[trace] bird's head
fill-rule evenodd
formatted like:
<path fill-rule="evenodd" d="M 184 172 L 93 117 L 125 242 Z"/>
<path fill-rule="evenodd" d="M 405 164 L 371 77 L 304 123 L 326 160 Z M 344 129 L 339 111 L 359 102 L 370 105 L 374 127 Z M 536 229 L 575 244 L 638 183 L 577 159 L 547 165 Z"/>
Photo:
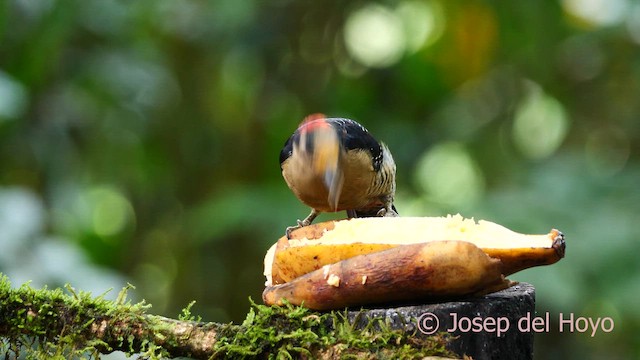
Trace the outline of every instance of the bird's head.
<path fill-rule="evenodd" d="M 309 160 L 310 170 L 316 176 L 323 179 L 324 184 L 329 192 L 329 202 L 330 206 L 337 209 L 339 197 L 343 182 L 343 175 L 340 166 L 343 149 L 339 135 L 336 128 L 321 114 L 309 116 L 302 122 L 298 129 L 299 135 L 299 143 L 293 149 L 301 155 Z"/>

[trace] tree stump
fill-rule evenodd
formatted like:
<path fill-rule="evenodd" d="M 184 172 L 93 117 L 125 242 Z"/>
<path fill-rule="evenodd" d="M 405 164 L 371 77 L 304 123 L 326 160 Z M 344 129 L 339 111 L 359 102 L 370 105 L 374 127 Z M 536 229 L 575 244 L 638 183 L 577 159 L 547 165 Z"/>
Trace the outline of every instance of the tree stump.
<path fill-rule="evenodd" d="M 532 318 L 535 314 L 535 289 L 531 284 L 520 283 L 507 289 L 480 297 L 459 301 L 378 309 L 365 309 L 361 311 L 349 311 L 348 316 L 359 327 L 364 327 L 374 319 L 381 319 L 394 329 L 398 329 L 415 334 L 414 336 L 426 337 L 432 333 L 444 331 L 450 332 L 454 337 L 448 349 L 460 355 L 470 355 L 474 360 L 487 359 L 533 359 L 533 333 L 525 331 L 526 319 L 521 324 L 524 331 L 519 330 L 519 320 L 527 317 Z"/>

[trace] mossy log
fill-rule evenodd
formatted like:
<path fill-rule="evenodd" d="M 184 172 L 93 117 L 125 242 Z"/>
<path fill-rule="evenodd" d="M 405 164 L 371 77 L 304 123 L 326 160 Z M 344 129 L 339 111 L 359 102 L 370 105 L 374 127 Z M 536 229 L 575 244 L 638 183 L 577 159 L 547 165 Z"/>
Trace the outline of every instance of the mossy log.
<path fill-rule="evenodd" d="M 327 359 L 347 357 L 354 358 L 423 358 L 427 356 L 457 357 L 445 347 L 450 337 L 443 334 L 422 338 L 398 329 L 392 329 L 383 321 L 374 320 L 366 325 L 356 324 L 349 319 L 349 312 L 339 311 L 321 313 L 293 305 L 274 307 L 253 304 L 244 322 L 239 325 L 194 321 L 187 307 L 180 319 L 171 319 L 146 313 L 150 306 L 144 303 L 132 304 L 126 300 L 126 287 L 115 301 L 109 301 L 100 296 L 96 298 L 68 287 L 66 292 L 60 289 L 50 290 L 37 290 L 25 285 L 13 290 L 7 278 L 0 275 L 0 351 L 11 358 L 25 355 L 29 358 L 88 358 L 115 351 L 123 351 L 128 354 L 139 353 L 150 359 L 180 357 L 200 359 L 269 357 L 286 358 L 314 358 Z"/>
<path fill-rule="evenodd" d="M 101 297 L 92 298 L 89 293 L 78 292 L 67 286 L 67 294 L 61 289 L 49 290 L 45 289 L 37 290 L 25 285 L 13 290 L 5 276 L 0 281 L 0 349 L 8 353 L 33 352 L 40 355 L 68 358 L 107 353 L 119 350 L 130 353 L 147 352 L 151 355 L 187 356 L 197 358 L 209 358 L 213 355 L 212 350 L 219 338 L 237 330 L 238 326 L 227 324 L 207 323 L 185 320 L 179 320 L 146 314 L 146 310 L 151 307 L 143 302 L 135 304 L 126 301 L 126 293 L 129 288 L 124 288 L 116 301 L 109 301 Z"/>
<path fill-rule="evenodd" d="M 519 332 L 513 327 L 499 336 L 490 332 L 445 332 L 453 326 L 450 314 L 455 312 L 458 316 L 507 317 L 512 324 L 527 313 L 534 311 L 534 291 L 531 285 L 523 284 L 495 293 L 462 301 L 407 306 L 320 312 L 293 305 L 277 306 L 252 305 L 245 321 L 238 325 L 196 321 L 190 314 L 190 306 L 185 309 L 179 320 L 148 314 L 149 305 L 142 303 L 133 304 L 126 300 L 126 287 L 114 302 L 71 289 L 37 290 L 26 285 L 13 289 L 6 277 L 0 276 L 0 351 L 11 358 L 26 355 L 33 358 L 88 358 L 115 351 L 122 351 L 128 354 L 141 354 L 150 359 L 180 357 L 188 357 L 197 359 L 270 357 L 334 359 L 332 358 L 423 358 L 429 356 L 460 358 L 468 354 L 475 359 L 531 359 L 533 334 Z M 424 334 L 423 314 L 434 313 L 440 320 L 440 331 L 433 334 Z"/>

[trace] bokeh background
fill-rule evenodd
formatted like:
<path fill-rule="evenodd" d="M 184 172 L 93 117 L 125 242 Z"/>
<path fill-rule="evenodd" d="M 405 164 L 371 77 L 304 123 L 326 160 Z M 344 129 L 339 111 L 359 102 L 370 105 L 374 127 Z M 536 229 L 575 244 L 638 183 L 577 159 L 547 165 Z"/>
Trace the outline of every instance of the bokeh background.
<path fill-rule="evenodd" d="M 268 247 L 308 210 L 295 199 L 281 178 L 278 157 L 281 146 L 305 115 L 317 112 L 356 119 L 389 145 L 398 164 L 397 206 L 401 215 L 436 216 L 452 213 L 497 222 L 523 233 L 546 233 L 552 226 L 561 229 L 568 238 L 567 257 L 556 265 L 517 273 L 512 279 L 531 282 L 537 287 L 537 312 L 551 314 L 553 332 L 536 335 L 536 359 L 639 358 L 640 317 L 640 215 L 640 2 L 629 0 L 499 1 L 406 0 L 402 1 L 208 1 L 0 0 L 0 269 L 16 286 L 29 280 L 34 287 L 70 284 L 77 288 L 113 297 L 128 281 L 137 287 L 131 296 L 153 303 L 152 312 L 173 317 L 192 300 L 198 301 L 192 310 L 211 322 L 241 321 L 249 307 L 249 296 L 258 302 L 263 287 L 262 258 Z M 558 333 L 557 315 L 613 318 L 616 327 L 609 333 Z"/>

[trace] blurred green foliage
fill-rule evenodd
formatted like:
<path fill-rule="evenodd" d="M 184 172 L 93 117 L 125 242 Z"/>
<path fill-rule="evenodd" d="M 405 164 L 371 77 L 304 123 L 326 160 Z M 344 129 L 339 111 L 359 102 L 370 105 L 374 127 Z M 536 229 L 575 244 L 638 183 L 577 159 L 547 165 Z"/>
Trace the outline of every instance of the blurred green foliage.
<path fill-rule="evenodd" d="M 495 221 L 520 232 L 544 233 L 554 226 L 567 233 L 567 258 L 552 267 L 527 270 L 513 279 L 532 282 L 537 287 L 538 311 L 614 318 L 616 328 L 610 333 L 551 333 L 536 336 L 537 358 L 631 358 L 639 356 L 640 307 L 639 217 L 640 55 L 640 3 L 629 0 L 567 0 L 559 2 L 513 1 L 287 1 L 191 1 L 5 0 L 0 2 L 0 246 L 0 268 L 16 285 L 24 281 L 55 286 L 70 282 L 76 287 L 98 293 L 132 282 L 138 295 L 153 304 L 155 313 L 174 315 L 193 299 L 197 301 L 194 310 L 209 321 L 242 321 L 249 306 L 247 297 L 261 298 L 263 254 L 288 226 L 307 214 L 282 181 L 277 161 L 280 147 L 305 115 L 316 112 L 357 119 L 390 146 L 398 165 L 398 209 L 402 215 L 432 216 L 453 213 Z"/>

